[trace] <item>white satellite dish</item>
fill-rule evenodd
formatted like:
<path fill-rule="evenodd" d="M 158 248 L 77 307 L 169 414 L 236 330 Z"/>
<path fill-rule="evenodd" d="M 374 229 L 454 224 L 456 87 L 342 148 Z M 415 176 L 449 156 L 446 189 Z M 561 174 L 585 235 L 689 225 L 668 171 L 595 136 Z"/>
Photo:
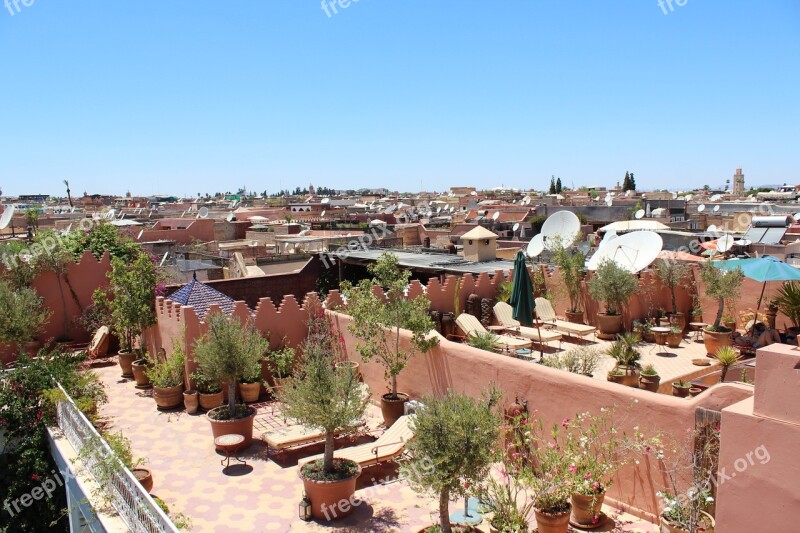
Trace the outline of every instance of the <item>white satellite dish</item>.
<path fill-rule="evenodd" d="M 710 196 L 710 201 L 715 202 L 721 200 L 722 196 L 723 195 L 717 194 Z"/>
<path fill-rule="evenodd" d="M 322 204 L 328 204 L 330 203 L 330 199 L 328 198 L 323 198 L 321 201 Z"/>
<path fill-rule="evenodd" d="M 745 246 L 749 246 L 753 242 L 751 241 L 746 239 L 742 239 L 740 240 L 734 241 L 734 245 L 745 247 Z"/>
<path fill-rule="evenodd" d="M 688 201 L 690 201 L 691 200 L 693 196 L 692 194 L 689 194 L 685 196 L 685 200 Z"/>
<path fill-rule="evenodd" d="M 713 212 L 719 212 L 720 208 L 720 206 L 719 205 L 715 205 L 713 208 Z"/>
<path fill-rule="evenodd" d="M 704 211 L 706 207 L 705 204 L 698 205 L 697 212 L 700 213 Z"/>
<path fill-rule="evenodd" d="M 611 207 L 613 204 L 613 197 L 609 195 L 605 198 L 605 202 L 608 207 Z"/>
<path fill-rule="evenodd" d="M 207 207 L 203 207 L 199 209 L 198 213 L 197 218 L 205 218 L 207 217 L 209 213 L 209 209 Z"/>
<path fill-rule="evenodd" d="M 631 190 L 629 190 L 625 192 L 625 197 L 630 197 L 633 191 Z"/>
<path fill-rule="evenodd" d="M 495 221 L 497 221 L 500 217 L 500 213 L 501 212 L 497 211 L 492 215 L 492 219 Z"/>
<path fill-rule="evenodd" d="M 717 250 L 723 253 L 731 249 L 734 240 L 732 236 L 726 235 L 717 240 Z"/>
<path fill-rule="evenodd" d="M 576 215 L 570 211 L 559 211 L 548 217 L 545 221 L 541 230 L 544 244 L 549 240 L 559 241 L 564 245 L 571 245 L 576 236 L 580 231 L 580 221 Z"/>
<path fill-rule="evenodd" d="M 612 229 L 604 233 L 603 239 L 601 241 L 598 246 L 598 250 L 603 247 L 611 241 L 619 237 L 615 230 Z"/>
<path fill-rule="evenodd" d="M 533 258 L 537 257 L 544 251 L 544 247 L 543 234 L 540 233 L 533 237 L 529 243 L 526 250 L 528 257 Z"/>
<path fill-rule="evenodd" d="M 470 195 L 473 196 L 477 196 L 477 192 L 475 191 L 471 191 Z"/>
<path fill-rule="evenodd" d="M 141 230 L 137 237 L 137 240 L 140 240 L 142 237 L 144 233 L 144 230 Z"/>
<path fill-rule="evenodd" d="M 169 252 L 165 252 L 165 253 L 160 263 L 160 267 L 161 267 L 165 266 L 167 259 L 169 255 Z"/>
<path fill-rule="evenodd" d="M 596 270 L 601 263 L 606 260 L 614 261 L 617 265 L 631 273 L 637 273 L 650 265 L 657 257 L 663 246 L 663 239 L 658 233 L 647 231 L 640 231 L 626 234 L 617 238 L 598 249 L 587 265 L 589 270 Z"/>
<path fill-rule="evenodd" d="M 16 208 L 12 205 L 6 206 L 4 211 L 0 217 L 0 229 L 5 229 L 10 224 Z"/>
<path fill-rule="evenodd" d="M 321 213 L 321 218 L 324 218 L 326 214 L 326 210 L 323 210 Z"/>
<path fill-rule="evenodd" d="M 710 233 L 713 233 L 718 231 L 718 230 L 717 226 L 712 224 L 713 225 L 708 226 L 708 227 L 706 231 Z"/>
<path fill-rule="evenodd" d="M 515 223 L 512 228 L 512 231 L 515 232 L 519 230 L 520 226 L 520 224 L 519 223 Z"/>
<path fill-rule="evenodd" d="M 643 218 L 645 216 L 645 212 L 644 209 L 640 209 L 636 211 L 634 215 L 634 218 L 638 220 Z"/>
<path fill-rule="evenodd" d="M 228 222 L 232 222 L 233 221 L 235 217 L 233 213 L 229 213 L 226 218 L 227 223 Z"/>
<path fill-rule="evenodd" d="M 106 215 L 106 218 L 110 220 L 113 220 L 115 217 L 116 213 L 115 209 L 111 209 Z"/>
<path fill-rule="evenodd" d="M 670 193 L 672 194 L 672 199 L 677 199 L 678 195 L 678 194 L 679 193 L 675 192 Z"/>
<path fill-rule="evenodd" d="M 800 212 L 796 213 L 794 215 L 795 220 L 800 220 Z"/>

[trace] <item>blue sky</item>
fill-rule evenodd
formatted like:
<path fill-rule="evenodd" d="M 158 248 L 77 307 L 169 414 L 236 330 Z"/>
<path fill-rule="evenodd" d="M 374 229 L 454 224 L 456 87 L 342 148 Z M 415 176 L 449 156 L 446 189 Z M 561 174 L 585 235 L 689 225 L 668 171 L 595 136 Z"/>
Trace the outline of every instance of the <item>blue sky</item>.
<path fill-rule="evenodd" d="M 5 194 L 38 193 L 63 194 L 61 181 L 69 178 L 74 193 L 193 194 L 246 188 L 271 191 L 312 183 L 336 188 L 387 187 L 404 191 L 443 190 L 453 185 L 545 187 L 554 173 L 567 185 L 611 185 L 631 169 L 642 189 L 720 185 L 742 165 L 748 184 L 800 182 L 800 1 L 690 0 L 662 9 L 656 0 L 507 0 L 360 0 L 328 17 L 317 0 L 139 1 L 37 0 L 10 13 L 0 2 L 0 79 L 4 103 L 0 107 L 0 186 Z"/>

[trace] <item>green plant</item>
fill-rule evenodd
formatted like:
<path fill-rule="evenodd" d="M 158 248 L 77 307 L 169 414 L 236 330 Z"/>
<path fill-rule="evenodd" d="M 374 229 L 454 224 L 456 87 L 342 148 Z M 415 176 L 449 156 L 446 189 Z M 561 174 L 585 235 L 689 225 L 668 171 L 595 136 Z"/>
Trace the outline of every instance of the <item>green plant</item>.
<path fill-rule="evenodd" d="M 701 272 L 701 278 L 706 287 L 706 295 L 718 300 L 718 310 L 713 325 L 708 329 L 712 331 L 724 331 L 720 327 L 720 323 L 722 319 L 725 308 L 725 303 L 726 299 L 734 299 L 738 297 L 740 288 L 744 277 L 742 270 L 738 268 L 733 270 L 722 270 L 714 266 L 711 261 L 707 261 L 703 266 Z"/>
<path fill-rule="evenodd" d="M 670 332 L 673 334 L 682 334 L 683 331 L 682 328 L 681 328 L 677 326 L 670 326 Z"/>
<path fill-rule="evenodd" d="M 732 366 L 739 362 L 741 358 L 740 354 L 731 346 L 724 346 L 719 348 L 715 354 L 716 357 L 720 366 L 721 371 L 720 382 L 724 382 L 726 376 L 731 366 Z"/>
<path fill-rule="evenodd" d="M 544 355 L 541 362 L 545 366 L 555 368 L 586 376 L 591 376 L 598 366 L 601 356 L 597 349 L 587 346 L 581 346 L 563 353 L 547 354 Z"/>
<path fill-rule="evenodd" d="M 673 383 L 675 387 L 682 388 L 687 388 L 691 387 L 691 383 L 682 379 L 678 379 Z"/>
<path fill-rule="evenodd" d="M 307 333 L 298 367 L 288 383 L 275 392 L 281 404 L 284 416 L 294 419 L 309 428 L 319 428 L 325 431 L 325 449 L 323 459 L 304 465 L 301 471 L 305 477 L 319 481 L 350 478 L 358 468 L 352 462 L 341 460 L 334 461 L 334 438 L 337 432 L 349 427 L 364 416 L 369 397 L 363 393 L 356 375 L 350 368 L 335 368 L 335 362 L 340 360 L 341 345 L 328 316 L 321 308 L 311 310 Z"/>
<path fill-rule="evenodd" d="M 673 314 L 678 312 L 676 300 L 676 287 L 682 284 L 684 279 L 689 271 L 689 267 L 685 263 L 673 260 L 661 259 L 656 262 L 655 272 L 662 286 L 670 290 L 672 307 Z"/>
<path fill-rule="evenodd" d="M 500 533 L 516 533 L 528 530 L 528 516 L 533 506 L 533 502 L 528 498 L 524 487 L 517 477 L 511 473 L 506 465 L 502 465 L 493 475 L 489 475 L 485 483 L 481 484 L 476 492 L 480 500 L 489 512 L 493 513 L 489 524 Z"/>
<path fill-rule="evenodd" d="M 593 278 L 589 281 L 589 291 L 592 298 L 605 302 L 606 314 L 615 315 L 619 313 L 619 308 L 626 303 L 639 287 L 636 277 L 608 258 L 600 263 Z"/>
<path fill-rule="evenodd" d="M 499 343 L 499 337 L 491 332 L 478 332 L 469 334 L 466 339 L 466 343 L 473 347 L 487 351 L 494 352 L 498 349 Z"/>
<path fill-rule="evenodd" d="M 497 300 L 499 301 L 508 303 L 510 299 L 512 293 L 513 285 L 513 281 L 503 281 L 499 286 L 497 290 Z"/>
<path fill-rule="evenodd" d="M 658 374 L 653 364 L 648 364 L 644 366 L 644 367 L 641 371 L 641 375 L 646 376 L 657 376 Z"/>
<path fill-rule="evenodd" d="M 406 298 L 404 292 L 411 274 L 408 270 L 401 269 L 396 255 L 385 252 L 368 269 L 374 278 L 362 280 L 357 286 L 343 281 L 342 289 L 348 300 L 347 312 L 353 318 L 348 328 L 358 339 L 356 348 L 366 362 L 375 358 L 383 365 L 385 376 L 390 382 L 390 399 L 397 400 L 397 377 L 416 353 L 424 353 L 438 344 L 438 338 L 427 334 L 436 327 L 428 313 L 430 302 L 423 294 L 411 300 Z M 405 349 L 401 346 L 401 329 L 409 330 L 413 336 Z M 376 285 L 384 289 L 385 298 L 378 295 L 372 288 Z"/>
<path fill-rule="evenodd" d="M 788 317 L 791 322 L 793 327 L 800 327 L 800 282 L 792 281 L 782 283 L 783 284 L 774 297 L 773 302 L 777 306 L 779 311 Z"/>
<path fill-rule="evenodd" d="M 24 344 L 32 339 L 40 332 L 50 315 L 48 311 L 43 308 L 43 300 L 32 288 L 26 287 L 15 289 L 6 281 L 0 280 L 0 343 Z"/>
<path fill-rule="evenodd" d="M 165 502 L 160 498 L 156 496 L 153 496 L 153 500 L 166 515 L 168 515 L 175 525 L 180 530 L 191 530 L 192 526 L 191 519 L 182 513 L 173 513 Z"/>
<path fill-rule="evenodd" d="M 638 334 L 634 333 L 624 333 L 619 335 L 616 341 L 612 343 L 608 350 L 608 355 L 615 359 L 618 367 L 635 367 L 639 366 L 638 362 L 641 356 L 640 352 L 636 349 L 636 345 L 640 342 L 640 338 Z"/>
<path fill-rule="evenodd" d="M 102 435 L 91 435 L 85 441 L 77 456 L 73 461 L 82 463 L 82 470 L 89 472 L 97 483 L 97 487 L 93 490 L 92 495 L 107 506 L 113 501 L 115 493 L 108 488 L 116 484 L 116 478 L 122 474 L 127 467 L 129 471 L 141 465 L 145 462 L 141 459 L 134 460 L 130 440 L 120 432 L 107 432 Z"/>
<path fill-rule="evenodd" d="M 197 373 L 203 376 L 207 382 L 227 382 L 228 390 L 228 405 L 227 416 L 230 420 L 242 414 L 236 407 L 236 389 L 240 376 L 260 371 L 262 358 L 269 346 L 268 342 L 255 327 L 251 319 L 243 323 L 237 318 L 218 312 L 206 316 L 207 332 L 197 340 L 194 348 L 195 358 L 198 365 Z M 222 412 L 214 412 L 221 417 L 226 415 Z"/>
<path fill-rule="evenodd" d="M 296 359 L 296 351 L 292 348 L 284 345 L 279 348 L 273 350 L 269 350 L 265 356 L 270 371 L 274 377 L 281 378 L 285 378 L 290 376 Z"/>
<path fill-rule="evenodd" d="M 449 503 L 452 499 L 465 496 L 472 485 L 476 485 L 484 480 L 492 463 L 492 451 L 499 437 L 500 418 L 495 409 L 500 395 L 495 389 L 490 389 L 481 401 L 450 391 L 439 397 L 427 397 L 423 399 L 424 409 L 418 411 L 412 423 L 415 438 L 407 443 L 410 458 L 401 463 L 401 472 L 414 490 L 423 491 L 437 496 L 439 504 L 439 525 L 443 533 L 451 533 L 452 529 L 449 520 Z"/>
<path fill-rule="evenodd" d="M 217 394 L 222 391 L 219 381 L 207 379 L 203 373 L 198 371 L 196 371 L 191 374 L 191 378 L 195 385 L 195 389 L 202 394 Z"/>
<path fill-rule="evenodd" d="M 552 253 L 552 260 L 559 270 L 563 284 L 570 302 L 568 312 L 580 312 L 582 308 L 580 298 L 581 294 L 582 272 L 585 267 L 585 255 L 571 247 L 580 235 L 580 232 L 567 242 L 563 242 L 558 239 L 548 241 L 548 247 Z"/>
<path fill-rule="evenodd" d="M 157 357 L 148 360 L 150 364 L 147 369 L 147 374 L 153 386 L 160 388 L 167 388 L 181 386 L 184 382 L 185 366 L 185 355 L 183 350 L 179 344 L 175 344 L 172 355 L 169 357 L 164 356 L 163 361 Z"/>
<path fill-rule="evenodd" d="M 112 269 L 108 276 L 110 283 L 112 328 L 119 338 L 121 351 L 133 352 L 138 343 L 140 351 L 145 344 L 143 336 L 146 329 L 157 322 L 154 307 L 156 286 L 159 278 L 154 262 L 148 254 L 140 253 L 132 262 L 126 262 L 119 258 L 112 259 Z"/>

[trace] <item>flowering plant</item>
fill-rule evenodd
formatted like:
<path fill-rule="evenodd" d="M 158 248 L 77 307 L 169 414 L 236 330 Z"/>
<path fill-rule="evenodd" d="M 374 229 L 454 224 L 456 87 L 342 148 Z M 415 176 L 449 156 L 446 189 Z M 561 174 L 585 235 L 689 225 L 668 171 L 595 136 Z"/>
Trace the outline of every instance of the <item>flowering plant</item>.
<path fill-rule="evenodd" d="M 527 428 L 517 434 L 517 441 L 513 458 L 517 460 L 516 466 L 521 480 L 530 490 L 535 508 L 540 512 L 551 514 L 560 514 L 570 510 L 569 500 L 573 490 L 572 474 L 569 469 L 571 463 L 565 437 L 556 425 L 547 433 L 540 418 L 536 418 Z"/>

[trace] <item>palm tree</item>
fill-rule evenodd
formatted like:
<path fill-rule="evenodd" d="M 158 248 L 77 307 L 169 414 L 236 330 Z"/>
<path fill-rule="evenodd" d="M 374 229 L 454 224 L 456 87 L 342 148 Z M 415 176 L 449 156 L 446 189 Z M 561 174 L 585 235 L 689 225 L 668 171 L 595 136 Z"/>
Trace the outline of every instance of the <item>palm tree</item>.
<path fill-rule="evenodd" d="M 70 189 L 68 180 L 63 180 L 64 186 L 65 184 L 69 203 L 71 208 L 73 207 L 73 202 L 71 198 L 71 191 Z"/>

